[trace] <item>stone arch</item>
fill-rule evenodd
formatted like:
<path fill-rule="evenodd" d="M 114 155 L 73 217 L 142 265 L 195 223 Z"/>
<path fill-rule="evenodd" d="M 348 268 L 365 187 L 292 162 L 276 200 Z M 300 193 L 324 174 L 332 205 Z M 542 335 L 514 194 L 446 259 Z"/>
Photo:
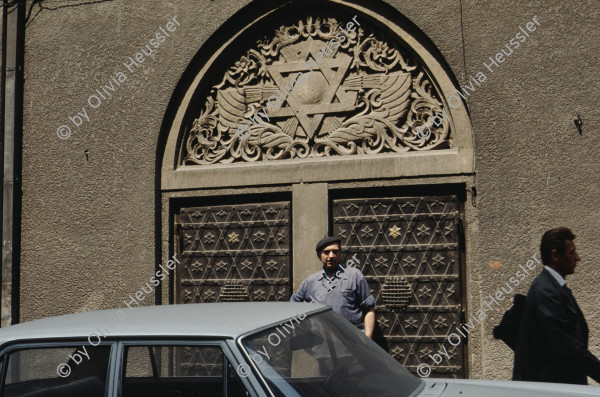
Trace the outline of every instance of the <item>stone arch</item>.
<path fill-rule="evenodd" d="M 269 183 L 316 182 L 323 159 L 329 163 L 333 179 L 355 178 L 344 173 L 344 164 L 350 158 L 376 156 L 385 176 L 405 176 L 465 173 L 473 173 L 472 131 L 468 114 L 448 72 L 431 51 L 432 43 L 421 43 L 416 34 L 363 6 L 331 1 L 319 3 L 318 13 L 305 2 L 293 2 L 254 18 L 218 48 L 198 70 L 180 102 L 168 133 L 162 161 L 161 184 L 163 189 L 199 188 L 229 185 L 259 184 L 264 181 L 263 166 L 267 165 L 272 174 Z M 329 58 L 320 63 L 315 58 L 335 45 L 327 46 L 355 14 L 359 25 Z M 293 163 L 302 164 L 295 172 L 289 172 Z M 302 81 L 293 82 L 298 73 L 303 73 Z M 433 119 L 439 112 L 447 116 Z M 381 177 L 371 173 L 368 177 Z"/>
<path fill-rule="evenodd" d="M 314 268 L 314 242 L 325 233 L 339 233 L 350 257 L 354 253 L 380 304 L 380 339 L 392 355 L 413 372 L 422 361 L 406 353 L 420 351 L 422 358 L 445 343 L 449 325 L 460 323 L 463 300 L 461 280 L 464 261 L 460 220 L 464 212 L 464 190 L 474 172 L 472 129 L 466 106 L 452 81 L 456 81 L 433 44 L 415 27 L 394 11 L 331 0 L 327 1 L 292 1 L 261 10 L 253 3 L 232 17 L 236 30 L 227 37 L 227 29 L 219 30 L 203 47 L 180 84 L 181 97 L 173 100 L 169 109 L 174 119 L 165 120 L 160 174 L 163 250 L 181 253 L 182 263 L 169 292 L 172 303 L 238 300 L 284 300 Z M 448 377 L 464 374 L 463 349 L 453 349 L 451 360 L 433 371 Z M 429 333 L 422 335 L 415 324 L 425 324 Z M 278 106 L 268 104 L 271 96 L 280 98 Z M 390 334 L 392 329 L 403 329 L 406 335 Z M 336 38 L 343 29 L 346 40 Z"/>

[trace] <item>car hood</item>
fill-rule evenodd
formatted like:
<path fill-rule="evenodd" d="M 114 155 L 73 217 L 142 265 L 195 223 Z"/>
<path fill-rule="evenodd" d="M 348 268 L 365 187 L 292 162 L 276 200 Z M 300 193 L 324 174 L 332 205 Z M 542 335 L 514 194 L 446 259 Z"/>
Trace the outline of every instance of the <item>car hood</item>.
<path fill-rule="evenodd" d="M 580 396 L 600 396 L 600 387 L 552 383 L 509 381 L 473 380 L 451 379 L 424 379 L 426 385 L 422 392 L 416 396 L 421 397 L 470 397 L 474 396 L 481 397 L 504 397 L 508 396 L 515 397 L 531 397 L 542 396 L 546 397 L 551 396 L 561 397 Z"/>

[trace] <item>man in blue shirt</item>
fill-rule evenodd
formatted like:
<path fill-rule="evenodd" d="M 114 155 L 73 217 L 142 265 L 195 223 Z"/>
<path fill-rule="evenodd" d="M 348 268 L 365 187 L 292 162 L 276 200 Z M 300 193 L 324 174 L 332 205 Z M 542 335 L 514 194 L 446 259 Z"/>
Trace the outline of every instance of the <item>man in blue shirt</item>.
<path fill-rule="evenodd" d="M 375 314 L 374 310 L 375 300 L 371 294 L 366 280 L 361 271 L 353 267 L 339 265 L 341 251 L 340 244 L 342 240 L 338 237 L 326 237 L 318 242 L 316 248 L 317 256 L 323 264 L 323 268 L 305 279 L 298 290 L 292 296 L 290 300 L 296 302 L 317 302 L 328 306 L 365 332 L 366 336 L 372 338 L 375 325 Z"/>

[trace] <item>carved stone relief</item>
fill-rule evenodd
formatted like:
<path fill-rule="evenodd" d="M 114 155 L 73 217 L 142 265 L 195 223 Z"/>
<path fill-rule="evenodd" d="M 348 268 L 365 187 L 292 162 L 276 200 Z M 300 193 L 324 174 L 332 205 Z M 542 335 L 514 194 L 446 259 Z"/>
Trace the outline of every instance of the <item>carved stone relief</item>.
<path fill-rule="evenodd" d="M 378 32 L 374 33 L 358 16 L 360 26 L 352 32 L 348 31 L 344 41 L 335 39 L 346 25 L 344 21 L 308 17 L 291 26 L 281 26 L 270 38 L 260 41 L 225 72 L 221 82 L 213 86 L 202 111 L 186 129 L 181 145 L 180 165 L 193 165 L 375 154 L 452 148 L 454 139 L 447 119 L 437 128 L 432 122 L 433 116 L 443 111 L 440 96 L 420 61 L 394 39 Z M 268 98 L 277 93 L 282 99 L 279 108 L 268 107 Z M 248 125 L 249 136 L 235 135 L 239 125 Z M 269 115 L 258 124 L 251 122 L 259 112 Z M 430 127 L 431 134 L 417 134 L 419 126 Z M 289 90 L 290 82 L 301 73 L 303 80 L 297 79 L 293 90 Z M 317 64 L 314 60 L 320 52 L 327 56 Z M 332 41 L 340 44 L 331 46 Z"/>

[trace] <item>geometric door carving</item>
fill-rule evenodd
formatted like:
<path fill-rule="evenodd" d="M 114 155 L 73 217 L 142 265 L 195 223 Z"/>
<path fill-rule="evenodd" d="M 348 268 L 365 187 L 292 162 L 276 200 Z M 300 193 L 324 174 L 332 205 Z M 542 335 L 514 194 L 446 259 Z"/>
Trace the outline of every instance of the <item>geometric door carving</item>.
<path fill-rule="evenodd" d="M 241 301 L 288 301 L 290 294 L 290 255 L 291 251 L 290 230 L 290 202 L 268 202 L 252 204 L 183 207 L 175 215 L 175 231 L 176 250 L 180 255 L 182 264 L 177 267 L 176 303 L 224 302 Z"/>
<path fill-rule="evenodd" d="M 415 374 L 420 363 L 431 364 L 431 377 L 464 378 L 463 358 L 465 340 L 456 346 L 449 345 L 447 337 L 461 323 L 460 246 L 459 212 L 457 196 L 443 196 L 341 199 L 333 201 L 333 232 L 342 238 L 343 262 L 355 255 L 359 262 L 356 266 L 362 271 L 376 300 L 376 315 L 378 325 L 375 340 L 387 349 L 390 355 Z M 439 365 L 434 365 L 428 355 L 437 353 L 443 344 L 450 358 L 442 356 L 443 360 Z"/>

